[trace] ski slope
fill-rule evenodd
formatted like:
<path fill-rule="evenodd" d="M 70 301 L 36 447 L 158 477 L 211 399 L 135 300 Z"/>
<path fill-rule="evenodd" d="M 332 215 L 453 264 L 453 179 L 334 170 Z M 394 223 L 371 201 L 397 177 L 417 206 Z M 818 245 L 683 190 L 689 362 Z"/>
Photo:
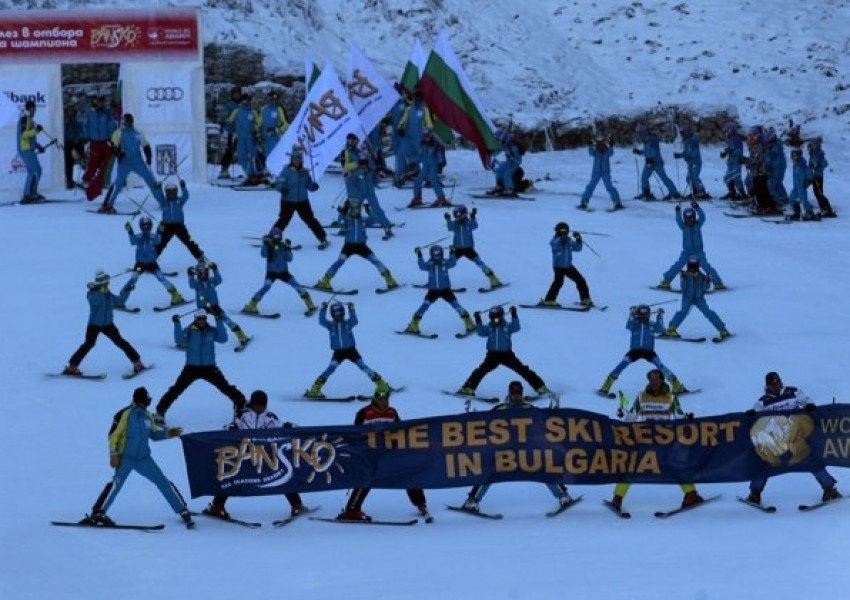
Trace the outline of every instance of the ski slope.
<path fill-rule="evenodd" d="M 150 533 L 51 528 L 50 519 L 77 519 L 87 512 L 110 475 L 106 437 L 113 413 L 127 404 L 136 385 L 146 385 L 156 402 L 182 369 L 183 355 L 172 348 L 170 314 L 151 311 L 168 296 L 152 277 L 142 277 L 130 301 L 141 314 L 115 313 L 120 331 L 156 368 L 129 382 L 119 378 L 130 364 L 104 337 L 82 363 L 83 371 L 108 373 L 106 382 L 46 378 L 44 373 L 59 372 L 82 339 L 87 315 L 85 284 L 99 267 L 113 274 L 133 264 L 133 252 L 123 229 L 125 218 L 90 214 L 80 203 L 0 208 L 2 296 L 5 342 L 0 348 L 0 393 L 7 406 L 0 427 L 7 462 L 2 506 L 0 586 L 5 598 L 221 598 L 238 594 L 362 598 L 684 598 L 689 599 L 839 597 L 850 581 L 845 562 L 850 546 L 850 504 L 841 503 L 808 515 L 797 512 L 797 504 L 819 499 L 820 489 L 810 475 L 787 475 L 769 482 L 764 500 L 779 507 L 777 515 L 762 514 L 733 500 L 747 483 L 698 486 L 703 495 L 723 493 L 721 501 L 662 522 L 652 512 L 677 506 L 682 496 L 676 486 L 634 486 L 625 502 L 632 521 L 619 521 L 601 505 L 613 486 L 571 487 L 585 501 L 553 520 L 542 516 L 555 505 L 544 485 L 529 483 L 498 484 L 491 489 L 481 509 L 506 515 L 496 523 L 442 509 L 465 499 L 466 489 L 426 491 L 436 523 L 404 528 L 356 527 L 302 520 L 278 531 L 269 524 L 289 512 L 283 498 L 234 498 L 227 504 L 232 515 L 266 524 L 256 531 L 199 517 L 196 531 L 186 531 L 153 486 L 134 474 L 109 513 L 119 523 L 166 523 L 163 533 Z M 573 229 L 606 234 L 584 236 L 592 248 L 575 256 L 595 301 L 611 308 L 585 314 L 519 310 L 523 330 L 514 337 L 514 351 L 561 394 L 561 404 L 612 415 L 617 405 L 593 393 L 629 346 L 624 324 L 630 304 L 665 301 L 669 320 L 678 305 L 678 296 L 649 289 L 680 253 L 673 203 L 626 201 L 627 210 L 608 214 L 609 201 L 600 185 L 587 213 L 574 209 L 591 169 L 591 159 L 582 151 L 526 155 L 525 167 L 531 177 L 543 177 L 535 203 L 470 199 L 468 190 L 491 184 L 472 151 L 450 152 L 447 176 L 457 180 L 451 199 L 478 208 L 477 250 L 508 287 L 485 296 L 473 291 L 487 280 L 466 260 L 451 272 L 454 285 L 471 288 L 459 300 L 471 312 L 500 302 L 531 303 L 542 297 L 551 282 L 549 242 L 555 222 L 566 220 Z M 706 253 L 732 290 L 707 297 L 736 337 L 721 345 L 657 342 L 658 354 L 686 385 L 704 392 L 683 398 L 684 409 L 700 416 L 746 409 L 761 395 L 765 372 L 775 370 L 821 403 L 846 400 L 850 323 L 844 314 L 849 268 L 846 154 L 827 142 L 826 190 L 841 218 L 783 226 L 723 216 L 724 201 L 706 202 Z M 317 404 L 299 398 L 331 358 L 325 330 L 302 314 L 301 302 L 289 287 L 276 283 L 260 307 L 284 313 L 280 320 L 255 320 L 235 313 L 263 283 L 264 263 L 246 236 L 261 236 L 276 218 L 277 198 L 273 192 L 237 192 L 200 184 L 192 187 L 186 217 L 191 233 L 222 271 L 221 304 L 255 340 L 243 354 L 233 353 L 234 337 L 216 352 L 225 375 L 245 392 L 266 389 L 275 413 L 300 425 L 349 424 L 360 404 Z M 441 334 L 434 341 L 398 336 L 425 293 L 410 286 L 382 297 L 371 291 L 383 282 L 371 264 L 353 257 L 334 279 L 335 286 L 359 288 L 357 342 L 364 359 L 393 385 L 407 388 L 391 400 L 405 419 L 462 412 L 464 401 L 439 393 L 459 386 L 485 355 L 482 338 L 453 339 L 461 320 L 445 303 L 436 303 L 422 320 L 422 329 Z M 446 235 L 442 210 L 394 211 L 411 199 L 409 191 L 389 189 L 378 192 L 390 219 L 407 223 L 386 243 L 374 234 L 369 243 L 401 283 L 423 282 L 413 248 Z M 230 402 L 201 381 L 184 393 L 169 411 L 169 421 L 191 431 L 215 430 L 230 420 Z M 321 252 L 306 227 L 296 218 L 284 234 L 303 247 L 289 267 L 301 283 L 314 284 L 338 254 L 341 237 Z M 404 492 L 375 490 L 364 511 L 379 518 L 409 518 L 413 513 Z M 188 487 L 179 441 L 153 444 L 155 459 L 185 495 Z M 327 394 L 369 393 L 372 384 L 351 364 L 342 365 L 324 388 Z M 342 188 L 341 177 L 326 174 L 312 202 L 321 222 L 329 222 Z M 618 148 L 611 166 L 624 200 L 635 194 L 635 164 L 627 148 Z M 161 267 L 181 273 L 174 281 L 188 295 L 185 271 L 194 261 L 175 239 L 162 255 Z M 705 185 L 715 196 L 724 192 L 719 148 L 703 148 Z M 334 516 L 347 500 L 344 491 L 305 496 L 322 516 Z M 633 396 L 645 383 L 646 362 L 627 368 L 615 387 Z M 514 374 L 501 368 L 483 379 L 479 393 L 502 396 Z M 695 310 L 679 329 L 683 335 L 714 335 L 711 325 Z M 562 303 L 578 300 L 569 280 L 559 295 Z M 670 176 L 676 178 L 670 145 L 662 147 Z M 846 472 L 833 468 L 841 490 L 850 493 Z M 189 499 L 191 509 L 201 511 L 208 498 Z"/>

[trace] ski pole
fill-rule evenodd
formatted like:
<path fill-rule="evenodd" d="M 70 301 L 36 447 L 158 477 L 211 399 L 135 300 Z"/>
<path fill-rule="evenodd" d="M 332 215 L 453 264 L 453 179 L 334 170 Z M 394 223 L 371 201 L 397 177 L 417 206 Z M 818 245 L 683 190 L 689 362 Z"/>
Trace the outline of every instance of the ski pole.
<path fill-rule="evenodd" d="M 148 210 L 144 208 L 144 204 L 146 203 L 150 196 L 150 194 L 148 194 L 141 204 L 128 195 L 128 199 L 135 205 L 140 209 L 134 214 L 130 220 L 130 222 L 143 211 L 150 217 L 154 220 L 156 220 L 153 214 L 148 211 Z"/>
<path fill-rule="evenodd" d="M 163 183 L 173 176 L 176 176 L 180 167 L 185 161 L 188 157 L 187 155 L 177 163 L 177 164 L 171 172 L 167 173 L 163 179 Z M 179 175 L 178 178 L 179 180 Z"/>
<path fill-rule="evenodd" d="M 614 237 L 610 234 L 596 232 L 582 231 L 580 231 L 576 230 L 576 232 L 581 234 L 584 235 L 591 235 L 609 237 Z"/>
<path fill-rule="evenodd" d="M 434 245 L 443 241 L 449 238 L 451 236 L 445 236 L 436 240 L 420 246 L 418 246 L 414 249 L 422 250 L 421 249 Z"/>
<path fill-rule="evenodd" d="M 583 245 L 587 247 L 593 254 L 599 258 L 601 258 L 601 257 L 586 241 L 582 240 Z"/>
<path fill-rule="evenodd" d="M 640 171 L 637 156 L 634 156 L 634 160 L 636 169 L 636 178 L 637 194 L 639 197 L 642 193 L 640 175 Z"/>
<path fill-rule="evenodd" d="M 663 301 L 649 304 L 646 305 L 651 307 L 656 306 L 677 302 L 679 300 L 674 299 L 672 300 Z"/>
<path fill-rule="evenodd" d="M 200 310 L 196 308 L 187 311 L 176 315 L 177 317 L 181 319 L 191 314 L 192 314 L 198 310 Z"/>

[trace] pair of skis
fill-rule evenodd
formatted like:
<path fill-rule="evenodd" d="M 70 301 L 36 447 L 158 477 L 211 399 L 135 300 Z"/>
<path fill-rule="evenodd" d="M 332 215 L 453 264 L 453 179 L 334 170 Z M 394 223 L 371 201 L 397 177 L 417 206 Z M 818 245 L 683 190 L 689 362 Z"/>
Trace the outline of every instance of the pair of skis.
<path fill-rule="evenodd" d="M 503 519 L 504 515 L 500 513 L 490 513 L 477 510 L 470 510 L 460 506 L 446 505 L 447 509 L 452 511 L 459 512 L 469 515 L 490 520 L 499 520 Z M 545 513 L 546 517 L 551 518 L 555 517 L 565 512 L 583 500 L 583 496 L 578 496 L 573 498 L 567 503 L 561 505 L 556 509 Z"/>
<path fill-rule="evenodd" d="M 330 397 L 325 395 L 318 397 L 310 396 L 306 393 L 300 398 L 304 400 L 323 402 L 337 402 L 346 403 L 358 401 L 371 401 L 374 397 L 372 394 L 357 394 L 345 396 Z M 400 393 L 404 391 L 406 387 L 402 386 L 397 388 L 390 388 L 391 393 Z"/>
<path fill-rule="evenodd" d="M 154 312 L 163 312 L 195 302 L 192 300 L 185 300 L 179 303 L 171 303 L 167 305 L 153 307 Z M 113 310 L 135 314 L 139 313 L 142 310 L 138 307 L 121 307 L 115 306 Z"/>
<path fill-rule="evenodd" d="M 659 339 L 674 341 L 697 343 L 707 342 L 707 337 L 668 336 L 662 334 L 655 337 Z M 720 336 L 712 337 L 712 343 L 721 343 L 726 341 L 733 336 L 729 335 L 724 337 Z"/>
<path fill-rule="evenodd" d="M 716 495 L 706 498 L 701 502 L 685 506 L 681 506 L 671 510 L 663 511 L 657 511 L 653 514 L 656 518 L 665 519 L 703 506 L 719 499 L 722 495 Z M 615 506 L 610 500 L 603 500 L 603 504 L 622 519 L 631 519 L 631 513 L 623 510 L 619 507 Z"/>
<path fill-rule="evenodd" d="M 798 505 L 798 510 L 802 512 L 810 512 L 842 500 L 845 497 L 841 497 L 830 500 L 821 501 L 811 504 L 802 504 Z M 774 514 L 777 510 L 777 507 L 773 505 L 765 505 L 758 503 L 754 503 L 743 497 L 739 496 L 738 495 L 737 500 L 747 505 L 766 513 Z"/>
<path fill-rule="evenodd" d="M 588 312 L 593 309 L 603 312 L 608 309 L 608 305 L 583 305 L 578 303 L 574 306 L 555 304 L 546 304 L 542 301 L 535 304 L 520 304 L 520 308 L 532 309 L 555 310 L 578 312 Z"/>
<path fill-rule="evenodd" d="M 47 373 L 46 375 L 50 377 L 63 377 L 71 379 L 75 379 L 99 381 L 105 380 L 107 377 L 107 373 L 84 373 L 76 374 L 54 373 Z M 142 369 L 138 371 L 135 370 L 122 374 L 122 379 L 127 380 L 131 379 L 142 373 L 151 369 L 154 367 L 154 363 L 150 363 Z"/>

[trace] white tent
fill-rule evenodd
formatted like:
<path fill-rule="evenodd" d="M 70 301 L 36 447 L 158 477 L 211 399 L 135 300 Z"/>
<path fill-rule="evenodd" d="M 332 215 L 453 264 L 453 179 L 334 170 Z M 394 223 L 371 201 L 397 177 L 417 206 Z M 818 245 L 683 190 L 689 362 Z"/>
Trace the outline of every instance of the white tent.
<path fill-rule="evenodd" d="M 122 112 L 134 113 L 137 128 L 145 133 L 153 149 L 155 178 L 162 179 L 180 163 L 179 174 L 183 179 L 201 182 L 205 180 L 206 152 L 203 56 L 201 34 L 200 9 L 153 9 L 147 10 L 9 11 L 0 12 L 0 92 L 22 109 L 26 100 L 33 99 L 37 107 L 36 120 L 48 135 L 63 139 L 63 116 L 61 64 L 121 63 Z M 23 185 L 25 171 L 16 150 L 16 126 L 14 122 L 0 128 L 0 167 L 7 176 L 0 181 L 0 188 L 19 190 Z M 43 172 L 40 190 L 64 184 L 62 153 L 50 150 L 40 157 Z M 50 139 L 42 134 L 39 141 L 46 144 Z"/>

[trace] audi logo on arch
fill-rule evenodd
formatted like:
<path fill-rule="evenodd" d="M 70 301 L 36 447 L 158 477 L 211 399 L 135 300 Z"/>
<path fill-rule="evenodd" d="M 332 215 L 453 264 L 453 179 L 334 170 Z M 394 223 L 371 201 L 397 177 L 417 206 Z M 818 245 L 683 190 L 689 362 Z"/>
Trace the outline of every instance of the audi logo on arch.
<path fill-rule="evenodd" d="M 180 87 L 150 87 L 152 88 L 147 88 L 146 95 L 147 100 L 152 102 L 159 101 L 163 102 L 176 101 L 181 101 L 184 96 L 184 90 Z"/>

